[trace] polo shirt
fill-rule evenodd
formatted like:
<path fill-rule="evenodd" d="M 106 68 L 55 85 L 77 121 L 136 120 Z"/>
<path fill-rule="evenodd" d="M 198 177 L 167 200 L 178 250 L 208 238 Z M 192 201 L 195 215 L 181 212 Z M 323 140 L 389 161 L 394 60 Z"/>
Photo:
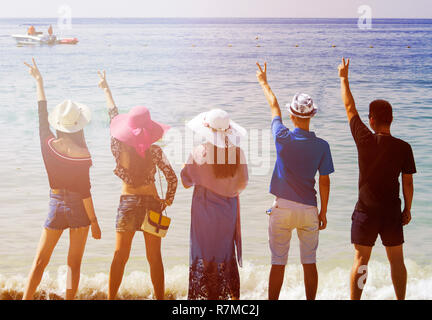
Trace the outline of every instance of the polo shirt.
<path fill-rule="evenodd" d="M 270 185 L 270 193 L 277 197 L 311 206 L 317 206 L 316 192 L 315 187 L 315 176 L 318 170 L 320 175 L 328 175 L 334 172 L 334 168 L 329 144 L 324 140 L 316 136 L 314 132 L 304 130 L 297 128 L 291 131 L 283 124 L 280 116 L 275 116 L 272 121 L 272 133 L 275 141 L 277 157 Z"/>

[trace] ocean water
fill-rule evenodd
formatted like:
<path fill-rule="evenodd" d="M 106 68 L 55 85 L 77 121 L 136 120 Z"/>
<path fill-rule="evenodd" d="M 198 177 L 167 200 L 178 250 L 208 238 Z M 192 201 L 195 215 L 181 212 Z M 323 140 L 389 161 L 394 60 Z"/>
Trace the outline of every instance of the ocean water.
<path fill-rule="evenodd" d="M 268 187 L 275 158 L 274 148 L 270 135 L 270 112 L 255 75 L 257 61 L 268 63 L 268 79 L 280 103 L 286 124 L 290 125 L 284 105 L 298 92 L 309 93 L 321 110 L 312 121 L 312 130 L 330 143 L 336 171 L 332 176 L 327 229 L 321 232 L 318 253 L 319 282 L 318 299 L 346 299 L 350 296 L 348 282 L 353 253 L 350 238 L 351 215 L 357 196 L 357 155 L 341 101 L 337 68 L 342 56 L 351 58 L 351 87 L 361 116 L 366 121 L 369 101 L 378 98 L 388 99 L 393 105 L 395 118 L 392 133 L 412 144 L 418 171 L 414 178 L 415 190 L 412 210 L 413 220 L 405 229 L 405 252 L 409 276 L 407 299 L 432 299 L 432 225 L 430 192 L 432 188 L 432 55 L 432 20 L 374 20 L 372 30 L 359 30 L 355 19 L 74 19 L 72 29 L 59 32 L 62 36 L 79 38 L 79 45 L 17 47 L 10 35 L 25 32 L 26 24 L 32 23 L 44 31 L 50 22 L 56 28 L 54 19 L 1 19 L 0 24 L 0 178 L 0 299 L 20 298 L 36 250 L 43 223 L 47 215 L 49 187 L 40 152 L 37 124 L 36 88 L 23 63 L 35 57 L 44 78 L 49 108 L 69 98 L 92 107 L 93 119 L 85 133 L 94 164 L 91 170 L 92 192 L 104 239 L 97 241 L 89 237 L 82 267 L 82 276 L 78 299 L 99 299 L 107 297 L 108 273 L 115 243 L 115 218 L 121 186 L 120 180 L 112 174 L 114 163 L 110 150 L 108 120 L 103 93 L 98 87 L 97 70 L 105 69 L 116 102 L 122 113 L 137 105 L 145 105 L 150 108 L 153 118 L 171 125 L 173 130 L 162 143 L 177 173 L 186 159 L 188 148 L 184 122 L 200 112 L 216 107 L 226 109 L 237 122 L 250 131 L 249 152 L 250 182 L 241 199 L 244 266 L 241 270 L 241 297 L 245 299 L 266 299 L 270 257 L 265 210 L 271 206 L 272 200 Z M 167 298 L 184 299 L 187 295 L 191 190 L 185 190 L 180 183 L 174 204 L 167 212 L 174 220 L 162 247 L 166 273 Z M 119 296 L 125 299 L 151 299 L 151 287 L 143 237 L 137 233 Z M 64 293 L 68 236 L 66 231 L 54 252 L 39 289 L 38 298 L 57 299 Z M 384 249 L 379 240 L 374 250 L 364 297 L 368 299 L 393 299 L 394 295 Z M 294 234 L 282 295 L 282 299 L 304 299 L 303 277 L 299 260 L 298 240 Z"/>

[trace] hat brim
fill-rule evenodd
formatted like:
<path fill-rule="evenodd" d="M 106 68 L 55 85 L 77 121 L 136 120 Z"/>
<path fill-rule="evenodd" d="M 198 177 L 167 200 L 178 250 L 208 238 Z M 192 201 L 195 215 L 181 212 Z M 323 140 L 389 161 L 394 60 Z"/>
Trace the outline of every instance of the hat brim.
<path fill-rule="evenodd" d="M 161 139 L 164 135 L 170 128 L 170 126 L 151 120 L 149 128 L 143 128 L 147 134 L 145 135 L 135 135 L 132 130 L 128 124 L 128 114 L 120 114 L 112 119 L 110 126 L 110 130 L 111 136 L 124 143 L 132 147 L 136 147 L 140 144 L 150 145 L 156 142 Z"/>
<path fill-rule="evenodd" d="M 314 103 L 313 105 L 313 109 L 312 113 L 306 116 L 301 115 L 293 113 L 291 109 L 291 104 L 287 104 L 286 106 L 288 110 L 288 111 L 292 116 L 304 119 L 308 119 L 314 117 L 316 114 L 318 110 L 318 108 Z"/>
<path fill-rule="evenodd" d="M 91 120 L 91 112 L 89 108 L 85 105 L 78 103 L 74 103 L 79 107 L 81 111 L 80 117 L 74 125 L 70 126 L 66 126 L 62 125 L 58 122 L 60 110 L 58 105 L 49 113 L 48 117 L 48 121 L 51 126 L 56 130 L 67 133 L 74 133 L 79 131 L 83 129 Z"/>
<path fill-rule="evenodd" d="M 205 115 L 206 117 L 207 112 L 203 112 L 191 120 L 187 123 L 187 127 L 200 136 L 206 139 L 210 143 L 218 147 L 222 148 L 226 147 L 225 141 L 225 137 L 228 137 L 229 143 L 235 146 L 239 146 L 241 139 L 247 136 L 247 131 L 241 126 L 232 120 L 230 118 L 230 128 L 227 132 L 220 131 L 216 131 L 204 125 Z"/>

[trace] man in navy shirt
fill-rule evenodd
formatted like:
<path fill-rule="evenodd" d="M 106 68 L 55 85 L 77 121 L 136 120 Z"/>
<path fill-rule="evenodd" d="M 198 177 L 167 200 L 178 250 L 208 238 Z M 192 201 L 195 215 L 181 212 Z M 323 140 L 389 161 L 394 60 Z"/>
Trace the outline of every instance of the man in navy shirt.
<path fill-rule="evenodd" d="M 330 180 L 329 176 L 334 170 L 329 144 L 324 140 L 317 137 L 314 132 L 309 131 L 310 120 L 318 111 L 310 96 L 303 94 L 296 94 L 291 104 L 287 105 L 291 120 L 295 128 L 292 132 L 282 123 L 280 106 L 267 81 L 266 73 L 267 65 L 264 63 L 264 71 L 258 63 L 257 78 L 263 89 L 271 109 L 272 119 L 272 131 L 276 146 L 277 158 L 271 181 L 270 192 L 276 197 L 273 206 L 269 211 L 270 215 L 269 228 L 269 243 L 272 256 L 272 266 L 269 279 L 269 300 L 278 300 L 283 281 L 285 266 L 287 262 L 292 230 L 296 228 L 300 244 L 301 261 L 304 271 L 305 290 L 307 299 L 315 299 L 318 282 L 318 276 L 316 266 L 316 251 L 318 246 L 319 230 L 325 229 L 327 222 L 326 218 L 330 187 Z M 315 185 L 315 176 L 319 171 L 319 186 L 321 207 L 318 213 Z"/>
<path fill-rule="evenodd" d="M 348 76 L 349 60 L 342 59 L 342 63 L 339 67 L 339 76 L 341 80 L 342 99 L 345 106 L 352 134 L 358 150 L 359 174 L 359 191 L 358 200 L 352 218 L 351 241 L 354 245 L 355 251 L 354 264 L 351 273 L 351 299 L 360 300 L 367 273 L 367 267 L 372 249 L 379 234 L 386 249 L 391 268 L 391 275 L 397 299 L 404 299 L 406 290 L 407 274 L 404 263 L 403 248 L 404 239 L 403 234 L 403 226 L 409 223 L 411 219 L 411 207 L 413 195 L 413 181 L 412 174 L 417 173 L 412 150 L 410 145 L 404 141 L 391 136 L 390 128 L 393 118 L 391 104 L 384 100 L 376 100 L 371 102 L 369 106 L 369 123 L 374 133 L 361 121 L 349 85 Z M 399 197 L 399 177 L 401 173 L 405 208 L 401 211 L 401 201 Z"/>

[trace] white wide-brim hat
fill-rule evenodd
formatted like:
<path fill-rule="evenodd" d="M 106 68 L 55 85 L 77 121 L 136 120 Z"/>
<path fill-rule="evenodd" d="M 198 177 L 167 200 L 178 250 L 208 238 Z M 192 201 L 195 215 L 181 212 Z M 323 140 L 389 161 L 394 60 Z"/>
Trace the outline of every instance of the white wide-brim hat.
<path fill-rule="evenodd" d="M 48 117 L 48 120 L 51 126 L 56 130 L 67 133 L 73 133 L 77 132 L 81 130 L 90 122 L 91 118 L 91 113 L 90 109 L 86 106 L 82 104 L 74 102 L 70 100 L 65 100 L 54 108 L 50 113 Z"/>
<path fill-rule="evenodd" d="M 219 109 L 214 109 L 207 112 L 203 112 L 187 123 L 187 127 L 212 144 L 218 147 L 223 148 L 231 146 L 239 146 L 241 138 L 247 137 L 247 131 L 235 122 L 230 119 L 228 114 L 226 111 Z"/>
<path fill-rule="evenodd" d="M 307 94 L 301 93 L 297 93 L 293 98 L 291 104 L 287 104 L 286 106 L 290 114 L 296 117 L 307 119 L 307 118 L 311 118 L 317 113 L 318 109 L 318 108 L 314 103 L 311 97 Z"/>

